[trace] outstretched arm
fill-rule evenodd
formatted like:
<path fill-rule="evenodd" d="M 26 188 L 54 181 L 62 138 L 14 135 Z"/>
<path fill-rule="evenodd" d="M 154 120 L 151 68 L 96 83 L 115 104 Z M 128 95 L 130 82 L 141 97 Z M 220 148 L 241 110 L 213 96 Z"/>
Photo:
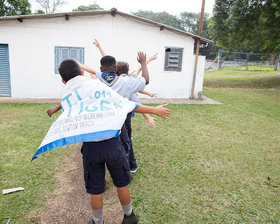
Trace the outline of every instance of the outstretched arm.
<path fill-rule="evenodd" d="M 171 113 L 172 115 L 172 110 L 166 108 L 167 104 L 156 106 L 158 107 L 153 107 L 147 106 L 140 104 L 133 112 L 141 113 L 145 113 L 154 114 L 160 117 L 165 118 L 170 117 Z"/>
<path fill-rule="evenodd" d="M 58 105 L 58 106 L 50 108 L 46 113 L 47 113 L 50 118 L 54 113 L 58 112 L 61 108 L 61 104 Z"/>
<path fill-rule="evenodd" d="M 134 71 L 129 72 L 129 75 L 135 74 L 136 72 L 136 70 L 132 70 Z"/>
<path fill-rule="evenodd" d="M 149 58 L 146 62 L 146 64 L 147 64 L 153 60 L 157 59 L 158 53 L 155 54 Z M 139 74 L 141 72 L 142 68 L 142 66 L 140 66 L 137 70 L 137 74 Z"/>
<path fill-rule="evenodd" d="M 145 54 L 142 52 L 138 52 L 138 56 L 137 59 L 140 64 L 141 64 L 142 68 L 142 76 L 146 81 L 146 85 L 149 84 L 149 75 L 146 62 L 146 54 Z"/>
<path fill-rule="evenodd" d="M 144 91 L 139 91 L 139 93 L 147 95 L 151 97 L 154 97 L 158 95 L 156 93 L 152 93 L 147 91 L 142 90 Z"/>
<path fill-rule="evenodd" d="M 106 55 L 99 42 L 95 39 L 94 40 L 93 44 L 98 48 L 102 56 L 105 56 Z"/>
<path fill-rule="evenodd" d="M 74 58 L 72 59 L 74 60 L 79 64 L 80 68 L 90 73 L 95 74 L 96 74 L 96 70 L 88 66 L 84 65 L 79 62 Z"/>

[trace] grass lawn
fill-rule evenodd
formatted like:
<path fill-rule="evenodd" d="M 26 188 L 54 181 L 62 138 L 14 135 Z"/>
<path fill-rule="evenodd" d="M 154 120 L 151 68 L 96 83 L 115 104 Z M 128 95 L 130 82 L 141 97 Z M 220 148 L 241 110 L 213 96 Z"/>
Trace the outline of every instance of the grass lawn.
<path fill-rule="evenodd" d="M 0 199 L 0 223 L 6 223 L 10 220 L 9 224 L 20 223 L 37 223 L 29 221 L 28 212 L 36 210 L 45 209 L 44 204 L 47 195 L 53 191 L 56 180 L 55 176 L 60 170 L 64 166 L 64 162 L 68 155 L 70 155 L 72 150 L 54 150 L 50 153 L 46 153 L 31 163 L 30 160 L 40 144 L 50 125 L 54 118 L 50 119 L 46 114 L 46 110 L 50 107 L 50 104 L 35 104 L 13 103 L 0 103 L 0 147 L 1 151 L 0 164 L 0 188 L 1 192 Z M 17 187 L 25 187 L 24 191 L 14 193 L 7 195 L 2 195 L 2 190 Z M 71 148 L 71 146 L 67 146 L 63 148 Z"/>
<path fill-rule="evenodd" d="M 280 89 L 280 71 L 257 71 L 253 70 L 243 71 L 236 71 L 220 70 L 216 70 L 218 71 L 205 73 L 204 87 L 223 88 L 240 88 L 253 89 L 251 88 L 258 89 L 269 89 L 273 88 Z"/>
<path fill-rule="evenodd" d="M 247 75 L 240 71 L 239 74 L 206 74 L 203 94 L 224 104 L 222 105 L 168 105 L 174 112 L 172 117 L 166 120 L 158 119 L 158 127 L 148 127 L 141 114 L 132 119 L 134 149 L 140 169 L 134 176 L 131 186 L 133 203 L 136 213 L 140 215 L 141 223 L 154 224 L 180 223 L 280 223 L 280 130 L 280 88 L 273 83 L 280 81 L 276 73 L 267 75 L 255 74 Z M 65 159 L 73 150 L 58 149 L 47 152 L 30 164 L 30 159 L 40 143 L 51 123 L 45 112 L 51 104 L 0 104 L 0 128 L 1 168 L 0 172 L 1 182 L 1 189 L 20 186 L 25 187 L 25 191 L 0 196 L 0 223 L 6 223 L 10 217 L 12 223 L 32 223 L 28 218 L 28 213 L 33 210 L 37 211 L 44 206 L 45 195 L 50 194 L 54 187 L 55 175 L 64 165 Z M 267 85 L 260 84 L 256 85 L 254 80 L 258 79 L 269 80 Z"/>
<path fill-rule="evenodd" d="M 132 193 L 136 210 L 141 216 L 142 223 L 276 223 L 280 223 L 280 134 L 280 88 L 272 83 L 280 79 L 276 75 L 262 77 L 273 85 L 263 88 L 255 87 L 255 80 L 242 74 L 238 78 L 241 82 L 236 84 L 234 77 L 222 78 L 230 88 L 221 87 L 219 82 L 212 80 L 212 74 L 206 74 L 204 91 L 203 95 L 223 103 L 223 105 L 170 105 L 174 112 L 172 118 L 166 121 L 160 120 L 157 128 L 147 127 L 140 115 L 133 121 L 133 138 L 136 157 L 141 168 L 132 182 Z"/>

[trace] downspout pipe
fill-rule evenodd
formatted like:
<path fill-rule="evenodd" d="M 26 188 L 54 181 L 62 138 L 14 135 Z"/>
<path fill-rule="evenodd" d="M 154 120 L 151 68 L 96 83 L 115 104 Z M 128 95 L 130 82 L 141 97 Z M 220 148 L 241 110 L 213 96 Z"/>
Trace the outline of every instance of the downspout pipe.
<path fill-rule="evenodd" d="M 195 40 L 197 41 L 196 54 L 194 68 L 193 80 L 192 85 L 192 92 L 191 99 L 194 99 L 195 97 L 194 98 L 195 83 L 197 71 L 198 58 L 199 54 L 200 40 L 200 39 Z M 204 14 L 205 0 L 202 0 L 202 5 L 200 19 L 199 29 L 198 36 L 201 36 L 202 32 L 203 24 Z"/>

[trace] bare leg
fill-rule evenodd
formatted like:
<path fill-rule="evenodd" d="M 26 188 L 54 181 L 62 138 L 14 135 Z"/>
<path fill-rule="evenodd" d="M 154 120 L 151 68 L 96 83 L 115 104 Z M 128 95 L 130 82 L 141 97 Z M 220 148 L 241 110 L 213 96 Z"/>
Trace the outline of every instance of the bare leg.
<path fill-rule="evenodd" d="M 103 224 L 103 192 L 102 194 L 96 195 L 91 195 L 91 203 L 93 218 L 93 222 L 91 219 L 90 223 Z"/>
<path fill-rule="evenodd" d="M 103 208 L 103 192 L 102 194 L 96 195 L 91 195 L 91 206 L 93 210 L 99 210 Z"/>
<path fill-rule="evenodd" d="M 117 189 L 118 197 L 120 201 L 120 202 L 122 205 L 126 205 L 130 204 L 131 200 L 130 197 L 130 193 L 128 187 L 129 186 L 124 186 L 126 187 L 118 187 Z"/>

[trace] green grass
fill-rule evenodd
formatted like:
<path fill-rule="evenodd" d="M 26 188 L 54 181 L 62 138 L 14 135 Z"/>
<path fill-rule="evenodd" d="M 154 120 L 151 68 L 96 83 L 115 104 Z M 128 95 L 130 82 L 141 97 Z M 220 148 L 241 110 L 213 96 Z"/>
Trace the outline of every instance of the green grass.
<path fill-rule="evenodd" d="M 262 72 L 273 72 L 275 68 L 275 65 L 260 65 L 258 66 L 243 66 L 227 67 L 226 67 L 221 68 L 225 71 L 231 70 L 240 71 L 253 71 L 257 72 L 255 71 Z"/>
<path fill-rule="evenodd" d="M 263 71 L 242 71 L 244 72 L 236 71 L 231 71 L 217 70 L 217 71 L 205 73 L 204 86 L 216 88 L 259 88 L 263 89 L 274 88 L 280 88 L 280 72 L 278 71 L 268 72 L 264 73 Z"/>
<path fill-rule="evenodd" d="M 0 196 L 0 223 L 7 223 L 10 219 L 10 224 L 17 223 L 32 223 L 29 218 L 29 214 L 32 210 L 34 214 L 41 209 L 45 209 L 46 196 L 53 192 L 56 181 L 55 176 L 63 166 L 66 158 L 70 154 L 72 150 L 68 150 L 62 149 L 50 151 L 31 163 L 30 160 L 43 139 L 51 123 L 55 118 L 49 118 L 45 113 L 51 104 L 35 104 L 13 103 L 2 103 L 0 106 L 0 146 L 1 151 L 0 164 L 0 190 L 18 187 L 25 187 L 24 191 L 14 193 Z M 70 146 L 63 148 L 72 148 Z"/>
<path fill-rule="evenodd" d="M 253 87 L 250 83 L 251 79 L 245 76 L 239 79 L 243 87 L 238 89 L 234 82 L 229 81 L 229 88 L 216 88 L 220 83 L 216 80 L 204 88 L 205 95 L 224 104 L 222 105 L 170 105 L 174 112 L 172 119 L 160 120 L 157 128 L 147 126 L 139 115 L 133 121 L 133 138 L 136 157 L 141 168 L 133 180 L 132 185 L 132 194 L 137 213 L 141 214 L 141 223 L 276 223 L 280 223 L 280 173 L 280 140 L 280 91 L 272 82 L 263 89 Z M 209 84 L 209 80 L 206 74 L 205 84 Z M 268 176 L 272 182 L 266 185 Z M 270 77 L 273 81 L 275 77 Z"/>
<path fill-rule="evenodd" d="M 174 112 L 171 118 L 166 120 L 158 119 L 158 127 L 149 127 L 142 116 L 138 115 L 132 120 L 133 130 L 133 141 L 136 158 L 140 168 L 130 185 L 134 209 L 140 216 L 141 223 L 171 224 L 200 223 L 280 223 L 280 140 L 280 87 L 274 84 L 278 79 L 277 74 L 263 75 L 246 75 L 242 73 L 236 74 L 206 74 L 203 94 L 224 104 L 220 105 L 168 105 Z M 72 150 L 58 149 L 47 152 L 31 163 L 29 161 L 50 125 L 50 119 L 44 114 L 50 104 L 0 104 L 0 119 L 1 173 L 1 189 L 20 186 L 25 187 L 25 191 L 7 195 L 0 195 L 0 222 L 6 223 L 8 217 L 15 223 L 31 223 L 28 216 L 30 211 L 35 211 L 44 206 L 46 195 L 51 194 L 55 185 L 55 175 L 64 164 L 65 159 Z M 260 77 L 268 79 L 267 84 L 254 84 Z M 221 80 L 228 84 L 221 86 Z M 239 80 L 236 85 L 235 78 Z"/>

